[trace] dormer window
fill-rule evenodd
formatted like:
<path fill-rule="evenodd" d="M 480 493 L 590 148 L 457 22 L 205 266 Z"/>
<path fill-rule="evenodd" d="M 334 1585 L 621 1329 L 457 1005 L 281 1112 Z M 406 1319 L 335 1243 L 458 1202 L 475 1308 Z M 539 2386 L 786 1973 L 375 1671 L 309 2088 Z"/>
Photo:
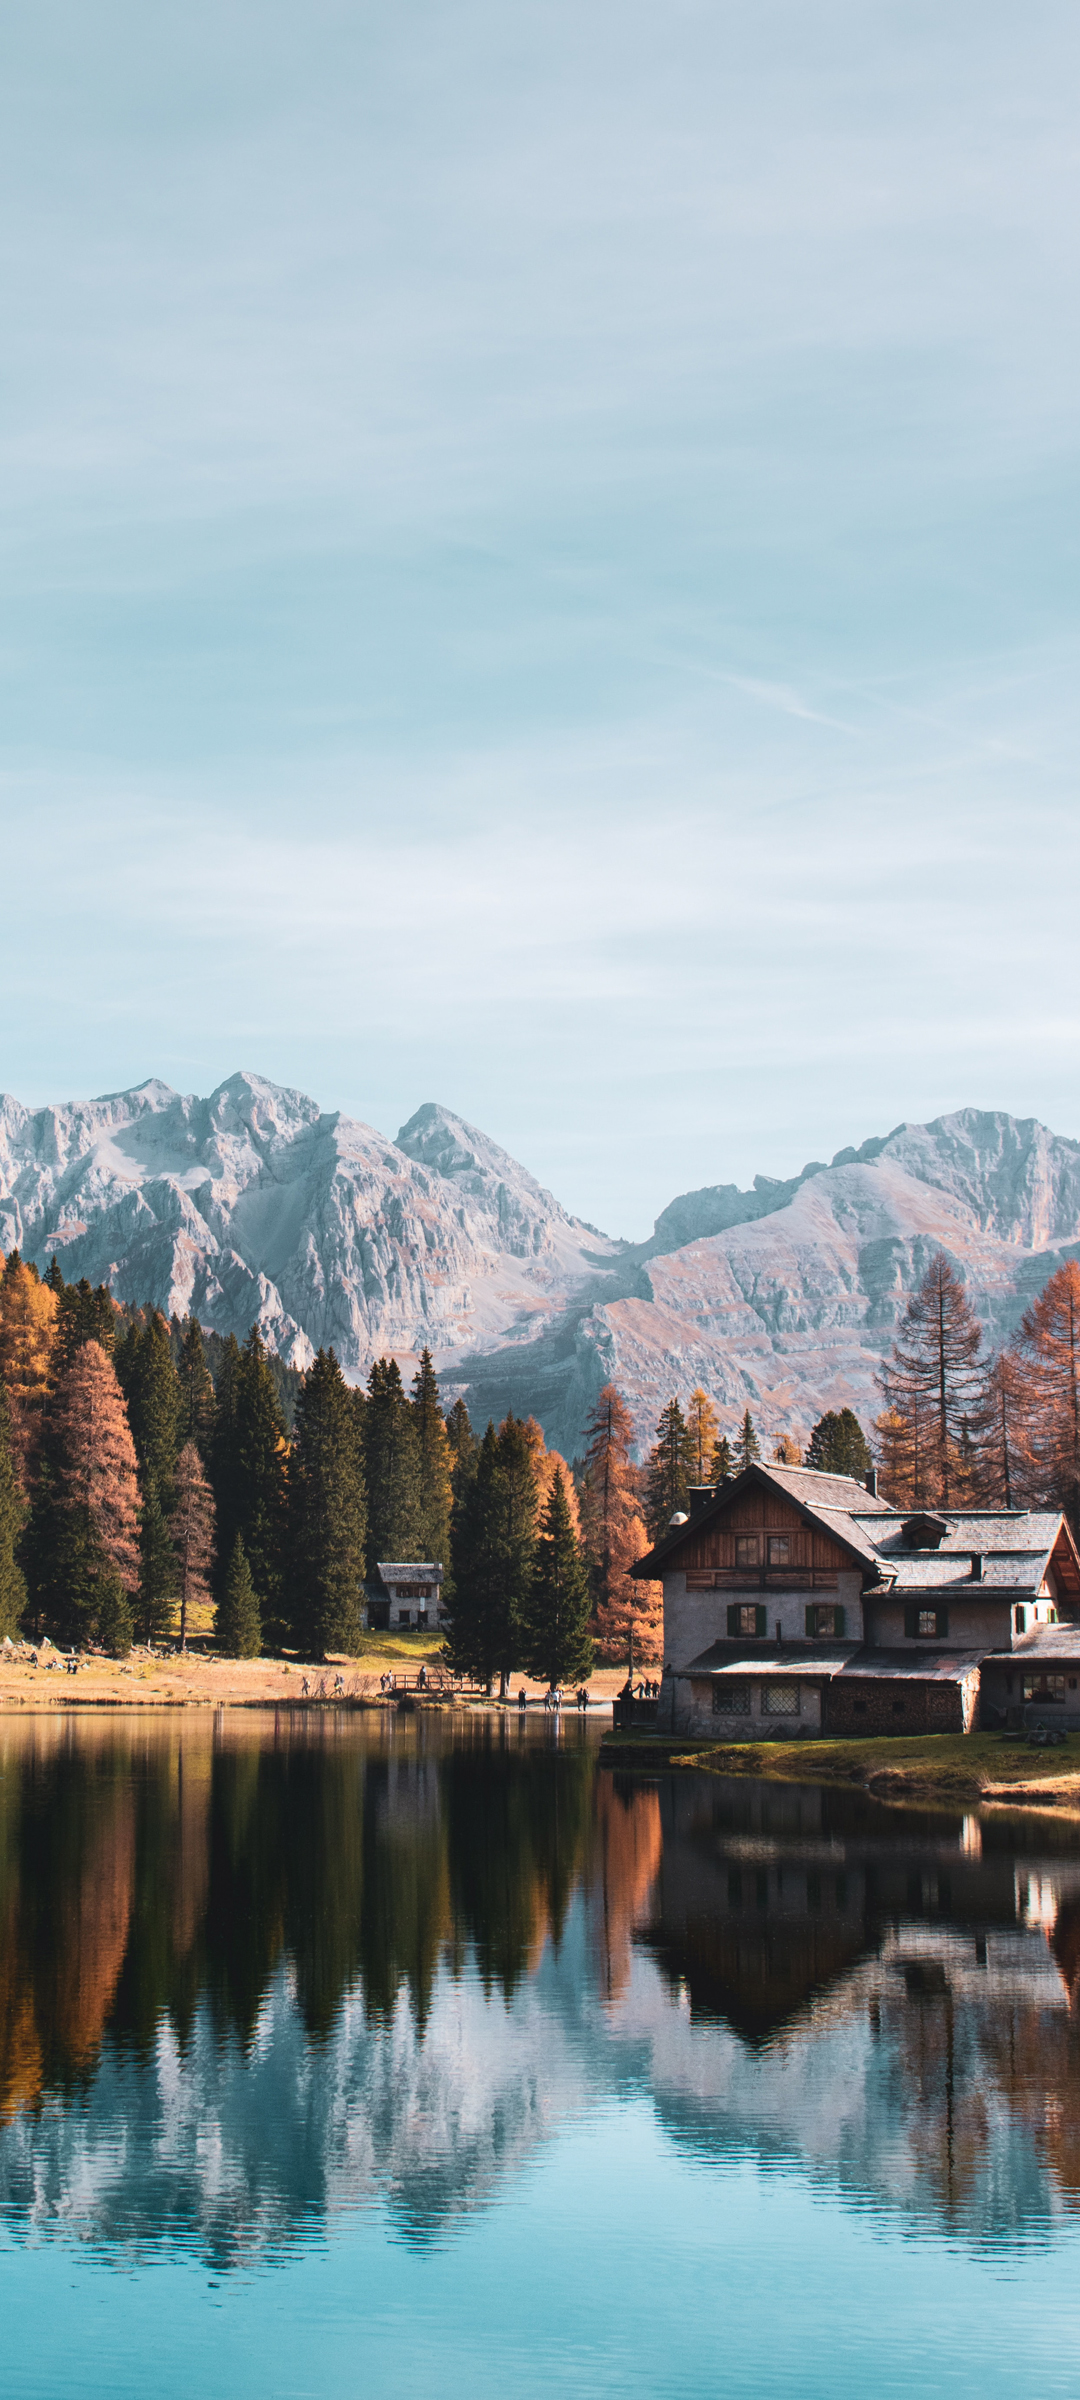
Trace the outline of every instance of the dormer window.
<path fill-rule="evenodd" d="M 925 1549 L 937 1550 L 949 1529 L 946 1520 L 929 1512 L 918 1512 L 903 1523 L 902 1536 L 905 1546 L 916 1550 Z"/>

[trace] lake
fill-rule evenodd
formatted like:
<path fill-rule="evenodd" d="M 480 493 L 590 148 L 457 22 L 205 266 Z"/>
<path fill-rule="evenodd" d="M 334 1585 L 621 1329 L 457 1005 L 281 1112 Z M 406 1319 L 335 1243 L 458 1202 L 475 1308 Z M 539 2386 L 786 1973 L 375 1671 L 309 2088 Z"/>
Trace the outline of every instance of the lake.
<path fill-rule="evenodd" d="M 64 2394 L 338 2400 L 338 2395 L 703 2395 L 887 2400 L 891 2394 L 1074 2394 L 1080 2223 L 1080 1839 L 1054 1817 L 892 1810 L 856 1794 L 671 1773 L 649 1781 L 601 1768 L 596 1727 L 460 1715 L 93 1713 L 0 1719 L 0 2271 L 5 2387 L 25 2400 Z"/>

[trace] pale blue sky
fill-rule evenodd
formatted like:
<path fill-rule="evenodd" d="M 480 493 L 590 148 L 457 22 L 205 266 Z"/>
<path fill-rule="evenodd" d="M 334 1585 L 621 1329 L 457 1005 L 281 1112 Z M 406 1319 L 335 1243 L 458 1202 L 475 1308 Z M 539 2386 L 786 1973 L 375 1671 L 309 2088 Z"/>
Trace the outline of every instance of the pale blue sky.
<path fill-rule="evenodd" d="M 796 1167 L 896 1122 L 974 1101 L 1078 1132 L 1076 636 L 1080 19 L 1064 1 L 925 0 L 549 0 L 370 6 L 336 0 L 34 0 L 0 42 L 0 787 L 8 878 L 0 1083 L 32 1103 L 118 1087 L 152 1073 L 201 1091 L 244 1064 L 393 1131 L 421 1100 L 438 1096 L 506 1143 L 571 1205 L 613 1231 L 639 1235 L 678 1189 Z"/>

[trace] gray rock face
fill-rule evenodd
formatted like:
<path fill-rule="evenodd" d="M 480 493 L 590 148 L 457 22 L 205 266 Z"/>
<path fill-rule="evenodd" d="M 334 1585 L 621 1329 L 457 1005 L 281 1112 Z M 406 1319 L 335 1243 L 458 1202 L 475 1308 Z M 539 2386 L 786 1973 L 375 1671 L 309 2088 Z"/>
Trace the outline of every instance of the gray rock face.
<path fill-rule="evenodd" d="M 639 1247 L 613 1242 L 567 1214 L 534 1178 L 480 1132 L 438 1105 L 424 1104 L 394 1141 L 251 1074 L 236 1074 L 204 1100 L 153 1082 L 90 1102 L 29 1112 L 9 1097 L 0 1102 L 0 1243 L 45 1265 L 55 1249 L 67 1277 L 107 1281 L 120 1299 L 195 1314 L 210 1327 L 243 1335 L 255 1320 L 288 1361 L 303 1366 L 318 1346 L 333 1343 L 349 1376 L 364 1376 L 372 1356 L 393 1350 L 406 1367 L 427 1342 L 447 1392 L 463 1390 L 475 1417 L 534 1410 L 557 1446 L 572 1454 L 599 1386 L 610 1377 L 628 1394 L 644 1444 L 665 1399 L 703 1383 L 732 1425 L 749 1404 L 764 1434 L 807 1430 L 825 1408 L 852 1405 L 866 1422 L 879 1408 L 874 1377 L 907 1296 L 936 1248 L 943 1247 L 965 1279 L 992 1343 L 1000 1339 L 1064 1255 L 1080 1250 L 1080 1145 L 999 1113 L 965 1111 L 876 1139 L 782 1183 L 759 1177 L 750 1193 L 719 1185 L 674 1200 Z"/>

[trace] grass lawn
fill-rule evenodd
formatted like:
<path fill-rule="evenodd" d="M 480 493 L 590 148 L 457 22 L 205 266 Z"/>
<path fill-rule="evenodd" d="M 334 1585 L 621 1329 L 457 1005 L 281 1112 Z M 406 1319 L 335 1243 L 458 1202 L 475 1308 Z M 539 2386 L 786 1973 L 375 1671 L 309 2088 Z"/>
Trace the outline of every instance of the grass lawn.
<path fill-rule="evenodd" d="M 1061 1747 L 1039 1749 L 997 1733 L 957 1735 L 714 1744 L 615 1736 L 620 1763 L 685 1765 L 726 1776 L 754 1776 L 794 1782 L 863 1786 L 884 1797 L 971 1800 L 1039 1795 L 1058 1804 L 1080 1806 L 1080 1738 L 1067 1739 Z"/>

